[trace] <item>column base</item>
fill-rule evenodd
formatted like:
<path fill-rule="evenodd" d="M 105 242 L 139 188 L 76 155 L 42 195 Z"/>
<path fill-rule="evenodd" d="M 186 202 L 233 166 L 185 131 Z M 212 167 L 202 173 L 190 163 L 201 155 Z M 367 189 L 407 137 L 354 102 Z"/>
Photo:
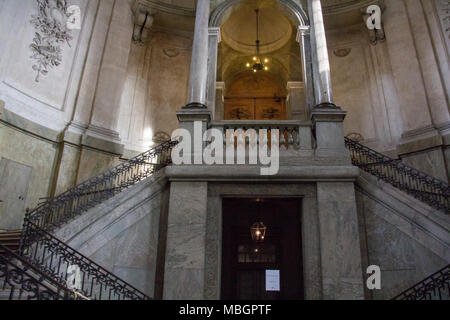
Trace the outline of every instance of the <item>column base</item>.
<path fill-rule="evenodd" d="M 315 106 L 314 105 L 314 109 L 325 109 L 323 108 L 330 109 L 341 109 L 341 108 L 337 106 L 333 103 L 326 102 L 324 103 L 319 104 Z"/>
<path fill-rule="evenodd" d="M 188 105 L 182 107 L 182 109 L 207 109 L 207 106 L 204 104 L 196 102 L 194 102 L 187 104 Z"/>

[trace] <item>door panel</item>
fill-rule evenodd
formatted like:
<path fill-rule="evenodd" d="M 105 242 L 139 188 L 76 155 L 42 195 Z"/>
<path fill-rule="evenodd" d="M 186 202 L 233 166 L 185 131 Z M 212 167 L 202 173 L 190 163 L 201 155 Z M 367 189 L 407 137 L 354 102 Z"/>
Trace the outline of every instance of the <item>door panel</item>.
<path fill-rule="evenodd" d="M 0 229 L 5 230 L 21 229 L 25 212 L 25 203 L 31 178 L 32 168 L 17 162 L 3 158 L 2 158 L 0 162 Z"/>
<path fill-rule="evenodd" d="M 255 118 L 254 111 L 254 103 L 253 99 L 225 99 L 225 105 L 224 120 L 252 120 Z"/>
<path fill-rule="evenodd" d="M 224 119 L 227 120 L 286 120 L 285 100 L 281 98 L 229 98 L 225 100 L 225 106 Z"/>
<path fill-rule="evenodd" d="M 256 119 L 261 120 L 285 120 L 286 116 L 284 108 L 284 100 L 280 99 L 256 99 L 255 101 Z"/>

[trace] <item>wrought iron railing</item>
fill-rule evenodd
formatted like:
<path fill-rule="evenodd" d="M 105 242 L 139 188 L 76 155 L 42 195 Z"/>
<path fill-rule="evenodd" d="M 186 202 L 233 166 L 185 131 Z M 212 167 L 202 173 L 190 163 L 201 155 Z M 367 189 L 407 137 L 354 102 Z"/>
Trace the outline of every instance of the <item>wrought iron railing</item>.
<path fill-rule="evenodd" d="M 3 256 L 0 256 L 0 291 L 8 295 L 8 300 L 74 300 L 79 298 L 80 296 L 54 280 L 27 261 L 4 246 L 0 245 L 0 247 L 4 252 Z"/>
<path fill-rule="evenodd" d="M 171 163 L 171 150 L 179 141 L 167 141 L 146 152 L 78 185 L 54 198 L 49 199 L 31 211 L 26 212 L 19 251 L 25 259 L 62 285 L 66 283 L 69 272 L 75 270 L 79 273 L 78 290 L 81 295 L 93 299 L 115 299 L 119 300 L 138 299 L 150 299 L 148 296 L 89 259 L 52 235 L 50 232 L 96 205 L 149 177 L 157 171 Z"/>
<path fill-rule="evenodd" d="M 393 298 L 393 300 L 450 300 L 450 265 L 448 265 L 440 270 L 408 289 Z"/>
<path fill-rule="evenodd" d="M 450 188 L 448 184 L 442 181 L 417 170 L 406 165 L 399 160 L 393 159 L 375 151 L 351 139 L 345 138 L 345 143 L 350 152 L 353 165 L 354 165 L 401 190 L 426 203 L 432 207 L 444 211 L 448 214 L 450 213 Z"/>
<path fill-rule="evenodd" d="M 55 197 L 48 200 L 26 214 L 25 219 L 24 234 L 26 242 L 27 222 L 29 221 L 34 225 L 45 230 L 50 231 L 58 227 L 91 208 L 150 176 L 157 171 L 171 162 L 171 150 L 179 142 L 175 141 L 167 141 L 113 168 L 78 185 Z M 28 244 L 22 242 L 22 246 Z"/>
<path fill-rule="evenodd" d="M 46 274 L 62 285 L 66 284 L 69 278 L 75 272 L 77 277 L 74 280 L 77 292 L 84 296 L 94 300 L 146 300 L 150 299 L 147 295 L 137 289 L 80 253 L 41 228 L 34 226 L 29 222 L 28 229 L 29 245 L 25 247 L 22 253 L 22 257 Z"/>

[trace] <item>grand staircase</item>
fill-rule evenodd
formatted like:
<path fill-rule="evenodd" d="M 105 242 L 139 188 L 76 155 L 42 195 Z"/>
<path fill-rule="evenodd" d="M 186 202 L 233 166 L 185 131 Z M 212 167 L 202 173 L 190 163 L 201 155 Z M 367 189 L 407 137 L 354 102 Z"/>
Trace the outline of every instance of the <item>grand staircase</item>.
<path fill-rule="evenodd" d="M 15 286 L 11 284 L 11 269 L 22 277 L 32 277 L 38 270 L 39 276 L 38 283 L 45 286 L 46 295 L 27 295 L 26 299 L 46 299 L 52 293 L 51 299 L 65 299 L 70 297 L 98 300 L 148 300 L 150 297 L 115 275 L 52 235 L 52 231 L 70 221 L 95 206 L 151 176 L 157 171 L 171 163 L 170 154 L 177 141 L 168 141 L 140 155 L 78 185 L 54 198 L 48 200 L 31 211 L 27 210 L 24 220 L 24 226 L 21 234 L 19 246 L 17 246 L 17 235 L 14 239 L 10 234 L 4 236 L 6 246 L 0 246 L 0 250 L 6 253 L 2 258 L 0 277 L 4 284 L 3 290 L 8 289 L 14 287 L 8 298 L 13 299 L 17 298 Z M 69 294 L 61 291 L 70 285 Z M 7 248 L 18 249 L 13 252 Z M 30 269 L 34 270 L 30 276 Z"/>
<path fill-rule="evenodd" d="M 66 299 L 145 300 L 150 298 L 145 294 L 69 246 L 55 237 L 52 232 L 88 210 L 149 177 L 159 170 L 171 163 L 170 153 L 178 141 L 168 141 L 83 183 L 40 205 L 33 210 L 26 212 L 23 229 L 19 238 L 19 231 L 0 234 L 0 291 L 0 298 L 37 300 L 46 299 Z M 450 214 L 450 189 L 448 184 L 404 165 L 401 161 L 389 158 L 350 139 L 346 139 L 346 145 L 350 152 L 354 165 L 439 210 L 446 214 Z M 449 265 L 398 296 L 394 299 L 444 299 L 449 297 L 450 291 Z M 33 283 L 33 289 L 30 294 L 28 283 Z"/>

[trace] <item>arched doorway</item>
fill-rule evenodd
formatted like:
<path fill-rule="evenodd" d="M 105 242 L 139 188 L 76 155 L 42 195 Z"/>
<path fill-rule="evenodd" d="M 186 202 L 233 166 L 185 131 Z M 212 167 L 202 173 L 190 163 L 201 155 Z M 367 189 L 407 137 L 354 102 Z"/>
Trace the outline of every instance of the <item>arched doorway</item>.
<path fill-rule="evenodd" d="M 224 101 L 224 120 L 286 120 L 286 90 L 281 86 L 281 81 L 271 74 L 267 73 L 262 73 L 254 74 L 244 73 L 236 76 L 232 81 L 227 89 Z"/>
<path fill-rule="evenodd" d="M 306 116 L 311 105 L 307 100 L 308 95 L 306 93 L 309 89 L 306 84 L 305 50 L 302 50 L 303 42 L 299 37 L 299 28 L 308 24 L 307 16 L 301 7 L 291 0 L 230 0 L 224 2 L 215 9 L 210 18 L 210 31 L 219 32 L 221 41 L 216 50 L 210 49 L 210 68 L 208 84 L 208 102 L 214 112 L 214 120 L 305 120 Z M 268 66 L 259 72 L 253 73 L 248 67 L 255 57 L 267 58 Z M 259 19 L 254 17 L 257 10 L 259 14 Z"/>

